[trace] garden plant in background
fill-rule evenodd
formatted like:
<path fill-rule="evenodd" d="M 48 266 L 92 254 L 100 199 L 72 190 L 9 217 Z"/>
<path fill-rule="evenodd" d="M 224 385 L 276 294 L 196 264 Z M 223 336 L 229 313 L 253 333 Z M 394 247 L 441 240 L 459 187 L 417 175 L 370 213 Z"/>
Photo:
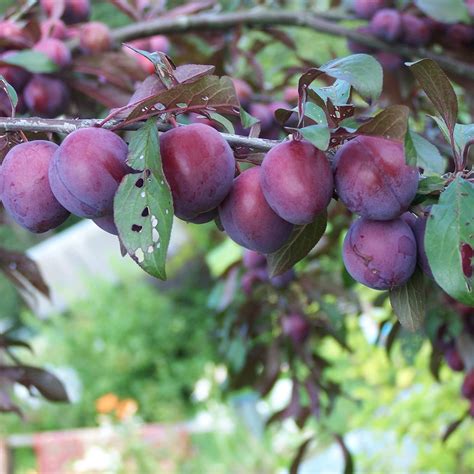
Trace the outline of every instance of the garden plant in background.
<path fill-rule="evenodd" d="M 400 10 L 390 1 L 330 2 L 333 9 L 302 11 L 298 1 L 291 8 L 243 10 L 223 2 L 188 2 L 165 9 L 160 2 L 124 0 L 113 3 L 131 22 L 117 30 L 90 19 L 90 3 L 67 1 L 30 3 L 10 11 L 0 23 L 1 139 L 0 195 L 8 219 L 34 233 L 51 232 L 72 216 L 93 220 L 103 230 L 117 236 L 118 248 L 152 277 L 167 280 L 167 253 L 175 217 L 214 234 L 207 261 L 216 280 L 209 301 L 222 363 L 227 367 L 226 391 L 250 388 L 266 398 L 283 378 L 292 382 L 289 404 L 269 416 L 267 424 L 291 418 L 302 430 L 316 420 L 317 429 L 298 446 L 290 469 L 295 473 L 320 429 L 341 448 L 348 473 L 353 463 L 343 432 L 326 423 L 342 401 L 358 399 L 332 372 L 337 365 L 334 349 L 342 359 L 356 351 L 349 336 L 350 315 L 364 316 L 383 308 L 384 318 L 378 321 L 377 343 L 384 343 L 389 354 L 396 340 L 416 353 L 428 346 L 427 368 L 438 382 L 442 358 L 451 369 L 464 375 L 458 391 L 464 406 L 440 436 L 445 440 L 474 416 L 474 300 L 473 279 L 474 235 L 474 179 L 470 149 L 474 142 L 473 107 L 474 64 L 469 54 L 474 44 L 471 2 L 405 2 Z M 20 364 L 11 349 L 26 344 L 6 334 L 0 339 L 6 361 L 0 366 L 2 411 L 20 410 L 9 393 L 9 383 L 34 387 L 51 401 L 67 399 L 60 380 L 39 368 Z M 297 26 L 347 38 L 352 55 L 342 54 L 320 63 L 301 53 L 298 34 L 281 27 Z M 4 252 L 1 268 L 25 291 L 24 278 L 45 294 L 48 290 L 33 263 L 20 254 Z M 264 68 L 263 59 L 275 41 L 294 61 L 279 67 L 273 56 Z M 345 25 L 354 15 L 369 22 L 356 30 Z M 274 83 L 268 86 L 266 76 L 272 74 Z"/>

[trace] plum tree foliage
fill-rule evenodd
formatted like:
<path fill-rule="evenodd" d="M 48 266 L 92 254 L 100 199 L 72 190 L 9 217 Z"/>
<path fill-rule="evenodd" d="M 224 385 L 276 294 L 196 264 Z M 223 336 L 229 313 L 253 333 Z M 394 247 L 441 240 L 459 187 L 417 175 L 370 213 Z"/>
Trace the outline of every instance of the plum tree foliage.
<path fill-rule="evenodd" d="M 256 313 L 268 314 L 260 322 L 246 306 L 225 300 L 215 307 L 222 313 L 232 306 L 240 315 L 225 327 L 245 354 L 229 371 L 236 389 L 247 383 L 266 395 L 276 383 L 287 356 L 294 390 L 290 404 L 269 421 L 293 417 L 302 427 L 311 414 L 330 413 L 341 388 L 320 376 L 330 363 L 311 348 L 311 341 L 331 337 L 345 350 L 349 348 L 336 304 L 326 297 L 362 285 L 379 291 L 383 302 L 389 297 L 394 312 L 406 330 L 425 330 L 433 349 L 432 370 L 436 377 L 436 354 L 443 354 L 451 370 L 467 372 L 461 393 L 474 407 L 473 356 L 460 349 L 459 335 L 453 335 L 447 321 L 433 316 L 437 305 L 458 316 L 473 347 L 474 182 L 468 154 L 474 139 L 473 124 L 458 123 L 459 105 L 449 78 L 432 58 L 405 64 L 393 45 L 417 47 L 450 43 L 446 48 L 468 48 L 474 44 L 473 26 L 462 23 L 473 3 L 468 1 L 459 20 L 446 24 L 417 2 L 400 12 L 391 1 L 354 0 L 351 11 L 367 22 L 357 31 L 382 40 L 388 49 L 379 51 L 351 40 L 349 47 L 354 54 L 299 71 L 296 87 L 284 83 L 277 98 L 257 95 L 258 81 L 218 75 L 226 65 L 175 65 L 167 53 L 173 50 L 173 40 L 160 34 L 138 39 L 135 32 L 121 50 L 112 51 L 114 34 L 101 22 L 88 22 L 91 4 L 86 0 L 40 1 L 40 22 L 32 34 L 9 18 L 0 22 L 1 55 L 0 60 L 0 107 L 8 139 L 0 174 L 0 193 L 4 208 L 15 222 L 35 233 L 47 232 L 62 224 L 70 214 L 93 220 L 100 228 L 118 237 L 122 250 L 149 274 L 166 279 L 166 257 L 174 216 L 195 225 L 214 221 L 218 229 L 244 249 L 242 267 L 234 261 L 220 278 L 228 283 L 237 279 Z M 40 122 L 68 136 L 46 140 L 8 129 L 22 113 L 51 119 L 85 110 L 80 93 L 109 110 L 104 119 L 78 125 L 76 130 L 60 128 L 61 120 Z M 410 74 L 411 97 L 396 96 L 404 105 L 396 105 L 383 88 L 399 74 Z M 325 254 L 342 263 L 330 285 L 319 275 L 316 282 L 308 276 Z M 409 113 L 418 101 L 435 119 L 429 126 Z M 302 380 L 294 362 L 295 357 L 308 368 Z M 146 19 L 147 8 L 128 13 L 135 19 Z M 392 344 L 400 325 L 394 323 L 387 344 Z M 291 38 L 269 31 L 282 43 L 291 44 Z M 9 379 L 32 384 L 15 373 Z M 448 141 L 439 153 L 441 136 Z M 34 126 L 33 119 L 24 118 L 22 123 Z M 321 392 L 330 400 L 322 407 Z M 307 403 L 298 393 L 306 390 Z"/>

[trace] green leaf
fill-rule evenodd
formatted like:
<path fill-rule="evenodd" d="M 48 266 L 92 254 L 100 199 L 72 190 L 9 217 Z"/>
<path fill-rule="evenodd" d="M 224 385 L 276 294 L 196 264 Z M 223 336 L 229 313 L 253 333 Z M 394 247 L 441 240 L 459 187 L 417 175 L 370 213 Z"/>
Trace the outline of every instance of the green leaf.
<path fill-rule="evenodd" d="M 367 98 L 373 101 L 377 100 L 381 93 L 383 85 L 383 70 L 381 65 L 375 58 L 370 55 L 364 54 L 357 54 L 346 57 L 333 60 L 318 69 L 323 72 L 332 77 L 345 81 L 351 85 L 362 97 Z"/>
<path fill-rule="evenodd" d="M 318 215 L 312 223 L 305 225 L 295 226 L 289 239 L 285 245 L 276 252 L 267 255 L 268 270 L 271 277 L 281 274 L 292 268 L 298 262 L 306 256 L 314 247 L 319 241 L 325 232 L 327 224 L 327 212 L 325 211 Z"/>
<path fill-rule="evenodd" d="M 415 0 L 416 6 L 428 16 L 443 23 L 457 23 L 461 22 L 470 23 L 471 20 L 464 0 Z"/>
<path fill-rule="evenodd" d="M 315 121 L 317 124 L 328 125 L 326 114 L 322 108 L 315 104 L 311 102 L 306 102 L 304 111 L 304 115 L 309 118 Z"/>
<path fill-rule="evenodd" d="M 6 58 L 2 58 L 2 61 L 9 64 L 19 66 L 32 73 L 53 73 L 58 71 L 59 69 L 58 65 L 51 60 L 48 56 L 40 52 L 31 50 L 22 50 Z"/>
<path fill-rule="evenodd" d="M 319 149 L 323 151 L 327 150 L 330 140 L 330 131 L 327 125 L 320 124 L 316 125 L 312 125 L 299 129 L 299 131 L 303 136 L 306 139 Z"/>
<path fill-rule="evenodd" d="M 329 98 L 334 105 L 344 105 L 348 102 L 350 95 L 351 89 L 351 85 L 347 81 L 338 79 L 331 86 L 325 87 L 311 87 L 326 103 Z"/>
<path fill-rule="evenodd" d="M 135 132 L 132 137 L 129 148 L 128 162 L 131 167 L 142 172 L 126 175 L 122 181 L 116 194 L 114 202 L 114 217 L 121 241 L 132 258 L 148 273 L 161 279 L 166 279 L 166 257 L 169 244 L 173 220 L 173 205 L 170 189 L 163 173 L 159 148 L 158 133 L 156 125 L 156 119 L 152 118 L 145 123 L 142 128 Z"/>
<path fill-rule="evenodd" d="M 213 277 L 217 278 L 224 274 L 228 269 L 242 258 L 242 247 L 229 239 L 225 239 L 222 243 L 212 248 L 206 255 L 205 259 L 208 266 Z"/>
<path fill-rule="evenodd" d="M 393 310 L 403 327 L 410 331 L 415 331 L 422 326 L 425 316 L 425 308 L 426 298 L 423 272 L 417 268 L 411 278 L 403 285 L 394 289 L 389 292 L 391 305 Z"/>
<path fill-rule="evenodd" d="M 6 93 L 11 104 L 13 110 L 15 110 L 18 103 L 18 96 L 14 88 L 7 81 L 1 74 L 0 76 L 0 88 L 4 90 Z"/>
<path fill-rule="evenodd" d="M 446 293 L 465 304 L 474 306 L 474 294 L 472 290 L 472 277 L 465 273 L 471 267 L 471 259 L 462 256 L 462 249 L 474 248 L 474 188 L 471 183 L 458 176 L 446 189 L 441 195 L 438 204 L 433 205 L 427 224 L 425 238 L 425 248 L 431 269 L 436 281 Z"/>
<path fill-rule="evenodd" d="M 208 114 L 212 120 L 218 123 L 223 127 L 226 132 L 231 134 L 235 134 L 235 130 L 233 125 L 231 121 L 222 115 L 215 112 L 208 112 Z"/>
<path fill-rule="evenodd" d="M 428 59 L 423 59 L 419 61 L 411 63 L 407 63 L 413 73 L 428 97 L 435 107 L 438 113 L 443 119 L 449 132 L 449 138 L 453 135 L 458 113 L 458 104 L 456 95 L 452 86 L 448 78 L 444 72 L 435 61 Z"/>
<path fill-rule="evenodd" d="M 442 156 L 437 148 L 423 137 L 409 129 L 405 137 L 405 152 L 407 164 L 419 167 L 423 169 L 425 175 L 435 174 L 436 175 L 444 174 L 446 167 L 445 159 Z"/>
<path fill-rule="evenodd" d="M 442 177 L 438 176 L 430 176 L 425 178 L 421 178 L 419 182 L 418 187 L 417 193 L 425 195 L 430 194 L 434 192 L 443 190 L 445 186 L 446 182 Z"/>
<path fill-rule="evenodd" d="M 242 127 L 245 129 L 252 127 L 255 124 L 259 122 L 259 119 L 258 119 L 250 114 L 241 107 L 240 108 L 240 116 Z"/>
<path fill-rule="evenodd" d="M 381 136 L 388 139 L 404 141 L 408 126 L 409 108 L 403 105 L 394 105 L 387 108 L 378 114 L 369 121 L 365 123 L 358 128 L 357 133 L 361 134 Z"/>
<path fill-rule="evenodd" d="M 403 327 L 398 336 L 398 339 L 400 346 L 401 353 L 406 363 L 413 366 L 417 355 L 421 349 L 425 340 L 425 335 L 421 332 L 413 332 L 404 328 Z"/>
<path fill-rule="evenodd" d="M 458 153 L 463 154 L 465 146 L 469 141 L 474 140 L 474 124 L 465 125 L 461 124 L 456 124 L 454 131 L 454 137 L 456 148 L 458 149 Z"/>
<path fill-rule="evenodd" d="M 454 128 L 454 138 L 455 148 L 458 154 L 462 155 L 465 147 L 468 142 L 474 139 L 474 124 L 470 124 L 466 125 L 457 123 Z M 449 132 L 446 126 L 442 120 L 435 116 L 429 116 L 434 119 L 440 129 L 448 142 L 450 142 Z"/>

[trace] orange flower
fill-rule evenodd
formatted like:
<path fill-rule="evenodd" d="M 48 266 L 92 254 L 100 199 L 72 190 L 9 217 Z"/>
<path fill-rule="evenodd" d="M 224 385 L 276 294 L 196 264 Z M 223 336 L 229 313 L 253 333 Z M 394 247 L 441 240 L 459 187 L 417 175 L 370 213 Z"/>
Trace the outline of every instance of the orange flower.
<path fill-rule="evenodd" d="M 126 399 L 119 401 L 115 409 L 118 420 L 123 420 L 132 417 L 138 410 L 138 405 L 136 401 L 132 399 Z"/>
<path fill-rule="evenodd" d="M 115 410 L 120 403 L 119 399 L 114 393 L 108 393 L 97 399 L 95 404 L 97 412 L 102 414 L 106 414 L 111 412 Z"/>

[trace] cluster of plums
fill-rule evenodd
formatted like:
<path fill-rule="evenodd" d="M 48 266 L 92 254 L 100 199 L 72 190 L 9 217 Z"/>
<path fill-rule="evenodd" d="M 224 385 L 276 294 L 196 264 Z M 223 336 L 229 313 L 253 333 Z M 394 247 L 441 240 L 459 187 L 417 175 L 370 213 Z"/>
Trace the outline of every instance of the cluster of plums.
<path fill-rule="evenodd" d="M 16 111 L 20 115 L 27 112 L 40 117 L 53 118 L 66 112 L 69 104 L 70 92 L 63 72 L 71 65 L 72 57 L 70 49 L 65 42 L 74 38 L 79 41 L 79 52 L 84 55 L 94 55 L 102 53 L 110 49 L 113 44 L 109 28 L 101 22 L 88 21 L 91 9 L 90 0 L 64 0 L 64 10 L 57 10 L 63 4 L 54 0 L 40 0 L 40 37 L 27 30 L 25 25 L 9 20 L 0 21 L 0 59 L 6 60 L 21 50 L 31 49 L 42 53 L 58 66 L 59 74 L 32 74 L 23 68 L 10 64 L 0 65 L 0 73 L 16 91 L 19 99 Z M 170 44 L 166 36 L 156 35 L 149 38 L 138 39 L 130 43 L 136 48 L 151 52 L 156 51 L 168 52 Z M 143 71 L 151 74 L 155 72 L 153 63 L 143 56 L 124 46 L 123 51 L 134 59 Z M 0 115 L 10 115 L 11 107 L 6 92 L 0 89 Z"/>
<path fill-rule="evenodd" d="M 447 365 L 455 372 L 466 372 L 461 389 L 461 394 L 470 404 L 469 414 L 474 418 L 474 367 L 467 367 L 460 353 L 454 337 L 449 332 L 446 325 L 442 325 L 438 331 L 434 343 L 438 349 L 442 352 Z M 447 305 L 460 317 L 463 333 L 470 338 L 474 338 L 474 308 L 466 306 L 446 295 L 445 298 Z"/>
<path fill-rule="evenodd" d="M 242 276 L 241 283 L 242 289 L 247 295 L 251 295 L 258 284 L 269 284 L 278 289 L 282 289 L 288 286 L 297 276 L 293 268 L 284 273 L 276 276 L 270 277 L 267 266 L 267 258 L 263 255 L 251 250 L 245 250 L 242 262 L 243 262 L 244 272 Z"/>
<path fill-rule="evenodd" d="M 270 277 L 267 268 L 267 260 L 265 256 L 251 250 L 244 250 L 242 262 L 244 270 L 241 281 L 242 288 L 245 294 L 249 296 L 254 292 L 258 285 L 263 285 L 268 284 L 279 290 L 286 288 L 297 277 L 293 268 L 280 275 Z M 287 314 L 283 314 L 280 319 L 281 327 L 283 335 L 289 338 L 293 344 L 298 345 L 302 344 L 308 339 L 311 329 L 309 319 L 299 312 L 294 311 Z"/>
<path fill-rule="evenodd" d="M 274 253 L 287 242 L 295 225 L 309 224 L 328 207 L 335 190 L 339 198 L 349 210 L 361 216 L 350 228 L 344 241 L 343 256 L 347 270 L 356 280 L 372 288 L 382 290 L 394 288 L 406 282 L 414 271 L 418 255 L 421 266 L 427 265 L 423 250 L 424 219 L 406 212 L 416 193 L 419 177 L 417 169 L 405 164 L 403 144 L 380 137 L 359 136 L 343 145 L 337 152 L 332 166 L 325 154 L 306 141 L 297 138 L 280 143 L 266 154 L 261 165 L 247 168 L 236 175 L 236 163 L 232 149 L 216 130 L 204 123 L 175 127 L 160 136 L 160 147 L 164 174 L 170 186 L 176 216 L 188 222 L 203 223 L 219 217 L 220 223 L 230 238 L 247 249 L 263 254 Z M 34 232 L 44 232 L 62 223 L 70 212 L 78 216 L 93 219 L 106 230 L 116 233 L 113 223 L 113 198 L 124 175 L 131 171 L 126 164 L 128 145 L 113 132 L 99 128 L 85 128 L 71 133 L 60 146 L 40 140 L 19 144 L 10 150 L 3 163 L 0 175 L 1 193 L 5 208 L 18 223 Z"/>
<path fill-rule="evenodd" d="M 396 42 L 415 47 L 425 46 L 436 43 L 441 45 L 445 48 L 455 51 L 469 51 L 474 44 L 474 27 L 469 24 L 458 23 L 454 24 L 443 23 L 426 16 L 422 12 L 416 11 L 416 13 L 400 11 L 395 8 L 395 2 L 388 0 L 354 0 L 353 9 L 358 17 L 369 20 L 369 25 L 359 27 L 358 31 L 362 33 L 372 35 L 388 43 Z M 397 69 L 402 62 L 402 58 L 397 54 L 384 52 L 385 53 L 377 53 L 377 57 L 384 67 L 391 69 Z M 349 40 L 348 47 L 354 53 L 373 53 L 372 49 Z M 472 16 L 474 16 L 474 1 L 465 1 Z"/>
<path fill-rule="evenodd" d="M 111 42 L 110 32 L 107 26 L 99 22 L 87 22 L 90 17 L 90 0 L 67 0 L 63 3 L 52 0 L 41 0 L 40 5 L 42 12 L 42 18 L 39 25 L 41 34 L 39 39 L 32 34 L 22 25 L 11 20 L 6 20 L 0 23 L 0 37 L 3 46 L 0 59 L 7 59 L 17 53 L 18 50 L 30 49 L 43 53 L 62 70 L 66 69 L 72 62 L 71 52 L 65 41 L 75 37 L 79 39 L 81 51 L 85 54 L 93 54 L 102 52 L 110 48 Z M 37 116 L 52 118 L 65 112 L 69 102 L 70 92 L 67 85 L 60 77 L 47 74 L 31 74 L 21 67 L 10 65 L 0 66 L 0 72 L 16 91 L 19 97 L 17 112 L 21 114 L 27 111 Z M 10 113 L 10 104 L 4 91 L 0 96 L 0 113 L 7 115 Z"/>

